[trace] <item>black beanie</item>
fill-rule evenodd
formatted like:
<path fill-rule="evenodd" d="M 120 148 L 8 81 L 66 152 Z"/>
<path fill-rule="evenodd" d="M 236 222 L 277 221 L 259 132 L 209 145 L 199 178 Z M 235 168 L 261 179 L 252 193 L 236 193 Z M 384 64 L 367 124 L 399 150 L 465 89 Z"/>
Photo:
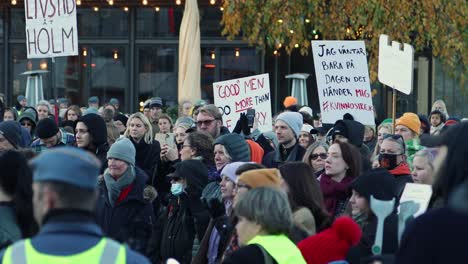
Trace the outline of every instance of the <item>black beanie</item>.
<path fill-rule="evenodd" d="M 114 121 L 121 121 L 124 126 L 125 126 L 126 128 L 128 119 L 125 115 L 121 114 L 118 114 L 114 117 Z"/>
<path fill-rule="evenodd" d="M 44 118 L 38 122 L 36 129 L 37 136 L 41 139 L 45 139 L 50 138 L 58 133 L 59 129 L 55 121 L 50 118 Z"/>
<path fill-rule="evenodd" d="M 379 168 L 370 170 L 357 177 L 351 184 L 351 188 L 370 201 L 370 196 L 373 195 L 375 199 L 383 200 L 387 201 L 393 198 L 397 198 L 397 190 L 396 181 L 393 175 L 389 173 L 386 169 Z"/>
<path fill-rule="evenodd" d="M 226 134 L 221 136 L 216 139 L 213 145 L 220 144 L 224 146 L 226 150 L 228 155 L 232 158 L 231 162 L 239 161 L 243 161 L 247 162 L 250 161 L 250 150 L 248 144 L 245 140 L 241 135 L 234 133 Z"/>
<path fill-rule="evenodd" d="M 78 122 L 83 122 L 87 127 L 89 133 L 91 134 L 93 143 L 95 146 L 99 146 L 107 142 L 107 128 L 104 119 L 100 116 L 96 114 L 92 113 L 82 116 L 77 120 L 75 124 L 75 129 Z"/>
<path fill-rule="evenodd" d="M 0 134 L 4 137 L 16 148 L 20 145 L 21 141 L 21 127 L 18 122 L 14 121 L 2 121 L 4 122 L 0 122 Z"/>

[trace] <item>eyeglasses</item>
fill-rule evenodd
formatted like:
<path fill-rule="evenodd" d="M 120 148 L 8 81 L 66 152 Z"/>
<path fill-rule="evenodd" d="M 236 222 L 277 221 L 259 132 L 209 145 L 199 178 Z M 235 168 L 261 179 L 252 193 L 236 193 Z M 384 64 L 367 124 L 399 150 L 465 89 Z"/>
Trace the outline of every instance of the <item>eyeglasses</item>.
<path fill-rule="evenodd" d="M 327 158 L 328 157 L 327 153 L 320 153 L 318 154 L 311 154 L 310 156 L 310 160 L 317 160 L 319 156 L 322 160 L 323 160 Z"/>
<path fill-rule="evenodd" d="M 212 122 L 216 120 L 217 119 L 210 119 L 212 120 L 197 121 L 196 123 L 198 127 L 200 127 L 204 124 L 205 126 L 209 126 L 213 123 Z"/>

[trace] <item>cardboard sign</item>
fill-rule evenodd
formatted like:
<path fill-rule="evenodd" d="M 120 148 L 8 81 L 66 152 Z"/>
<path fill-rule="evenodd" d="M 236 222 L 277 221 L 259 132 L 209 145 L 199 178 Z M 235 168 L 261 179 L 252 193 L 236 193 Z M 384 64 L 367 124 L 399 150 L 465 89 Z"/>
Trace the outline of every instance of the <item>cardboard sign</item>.
<path fill-rule="evenodd" d="M 25 0 L 26 40 L 27 58 L 43 58 L 78 55 L 78 39 L 76 13 L 76 4 L 75 0 Z"/>
<path fill-rule="evenodd" d="M 344 114 L 349 113 L 353 116 L 355 120 L 367 125 L 375 125 L 372 98 L 371 94 L 367 61 L 367 57 L 364 41 L 312 41 L 312 50 L 314 58 L 314 63 L 322 118 L 322 122 L 333 124 L 338 120 L 343 119 Z"/>
<path fill-rule="evenodd" d="M 430 185 L 411 183 L 407 183 L 400 199 L 400 203 L 407 201 L 412 201 L 419 205 L 419 210 L 413 215 L 416 217 L 422 214 L 427 210 L 432 194 L 432 186 Z"/>
<path fill-rule="evenodd" d="M 245 112 L 249 109 L 255 109 L 255 118 L 258 125 L 258 129 L 262 132 L 272 131 L 272 122 L 271 99 L 269 79 L 269 74 L 262 74 L 253 76 L 225 81 L 213 83 L 214 101 L 215 104 L 220 110 L 223 115 L 223 125 L 225 126 L 232 132 L 239 118 L 241 113 Z"/>
<path fill-rule="evenodd" d="M 379 53 L 378 74 L 378 78 L 380 82 L 408 95 L 411 93 L 413 84 L 414 50 L 412 46 L 408 44 L 403 44 L 403 50 L 400 50 L 400 43 L 393 40 L 390 46 L 389 43 L 389 39 L 387 35 L 380 35 L 379 42 Z"/>

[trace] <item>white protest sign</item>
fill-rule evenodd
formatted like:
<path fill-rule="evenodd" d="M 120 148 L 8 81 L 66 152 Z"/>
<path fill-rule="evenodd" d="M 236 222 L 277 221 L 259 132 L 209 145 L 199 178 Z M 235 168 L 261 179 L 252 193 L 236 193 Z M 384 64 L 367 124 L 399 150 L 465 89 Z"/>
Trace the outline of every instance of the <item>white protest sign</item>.
<path fill-rule="evenodd" d="M 253 76 L 225 81 L 213 83 L 214 103 L 220 110 L 223 115 L 223 124 L 232 132 L 239 118 L 241 113 L 245 112 L 249 109 L 255 109 L 256 119 L 258 123 L 258 129 L 263 132 L 272 131 L 272 125 L 271 96 L 270 92 L 269 74 L 262 74 Z"/>
<path fill-rule="evenodd" d="M 427 210 L 432 194 L 432 186 L 430 185 L 411 183 L 406 183 L 404 190 L 400 199 L 400 204 L 407 201 L 412 201 L 419 205 L 419 210 L 413 215 L 416 217 L 422 214 Z"/>
<path fill-rule="evenodd" d="M 375 125 L 372 98 L 371 94 L 367 61 L 364 41 L 312 41 L 312 48 L 322 118 L 322 122 L 332 124 L 341 119 L 345 113 L 350 113 L 356 121 L 366 125 Z"/>
<path fill-rule="evenodd" d="M 43 58 L 78 55 L 78 39 L 76 13 L 76 4 L 75 0 L 25 0 L 26 39 L 27 54 L 27 58 Z"/>
<path fill-rule="evenodd" d="M 403 50 L 400 50 L 400 43 L 393 40 L 390 46 L 389 43 L 389 39 L 387 35 L 380 35 L 379 42 L 379 51 L 378 74 L 378 78 L 380 82 L 408 95 L 411 93 L 413 84 L 413 74 L 414 54 L 414 50 L 412 46 L 408 44 L 403 44 Z"/>

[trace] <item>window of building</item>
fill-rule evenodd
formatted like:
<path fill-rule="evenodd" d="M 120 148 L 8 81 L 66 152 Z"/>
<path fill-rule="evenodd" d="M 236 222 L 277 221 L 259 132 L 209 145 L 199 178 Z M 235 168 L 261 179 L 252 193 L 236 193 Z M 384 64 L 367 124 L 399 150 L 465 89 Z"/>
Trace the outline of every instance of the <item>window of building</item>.
<path fill-rule="evenodd" d="M 169 38 L 177 38 L 179 34 L 180 25 L 182 20 L 183 14 L 183 10 L 180 6 L 176 8 L 170 7 L 168 8 L 160 8 L 159 11 L 155 11 L 155 9 L 151 8 L 143 8 L 137 9 L 136 16 L 136 34 L 137 38 L 142 39 L 146 39 L 158 37 Z"/>
<path fill-rule="evenodd" d="M 92 38 L 103 37 L 112 39 L 119 38 L 128 38 L 129 32 L 129 13 L 119 8 L 101 8 L 97 11 L 93 8 L 77 8 L 77 15 L 78 33 L 80 38 Z"/>
<path fill-rule="evenodd" d="M 445 70 L 443 64 L 438 60 L 434 58 L 434 90 L 433 101 L 440 99 L 444 100 L 449 115 L 460 118 L 468 116 L 468 85 L 466 80 L 463 86 L 459 79 L 452 78 L 453 75 L 457 76 L 461 76 L 462 72 L 460 71 L 452 75 Z"/>

